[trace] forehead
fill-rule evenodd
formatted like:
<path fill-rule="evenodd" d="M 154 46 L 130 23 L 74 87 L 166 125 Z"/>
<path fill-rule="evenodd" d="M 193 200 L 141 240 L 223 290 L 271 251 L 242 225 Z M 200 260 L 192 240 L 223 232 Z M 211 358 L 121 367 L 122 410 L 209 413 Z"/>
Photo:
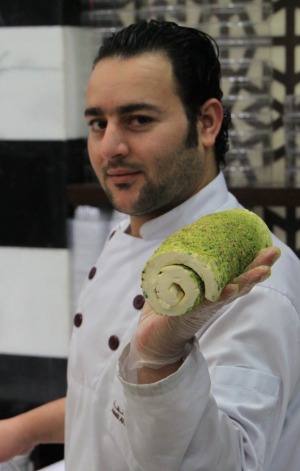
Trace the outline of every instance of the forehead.
<path fill-rule="evenodd" d="M 148 101 L 171 103 L 179 100 L 175 84 L 171 62 L 166 56 L 160 53 L 148 53 L 128 58 L 111 57 L 100 60 L 93 69 L 88 85 L 87 97 L 87 101 L 89 105 L 98 103 L 90 103 L 91 101 L 98 100 L 105 102 L 108 106 L 119 106 L 127 101 Z"/>

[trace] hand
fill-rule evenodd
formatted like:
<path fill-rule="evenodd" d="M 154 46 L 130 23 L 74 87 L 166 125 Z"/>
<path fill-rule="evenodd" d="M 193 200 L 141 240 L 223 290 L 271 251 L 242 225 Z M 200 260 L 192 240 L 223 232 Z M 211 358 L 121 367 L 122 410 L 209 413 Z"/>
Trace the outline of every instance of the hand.
<path fill-rule="evenodd" d="M 173 364 L 177 367 L 180 366 L 186 347 L 189 342 L 198 331 L 209 319 L 221 309 L 236 299 L 247 294 L 257 284 L 267 279 L 271 273 L 271 267 L 280 256 L 280 250 L 276 247 L 271 247 L 262 250 L 244 272 L 225 287 L 219 298 L 215 302 L 205 301 L 199 305 L 192 311 L 184 315 L 175 317 L 161 316 L 156 314 L 146 302 L 144 306 L 138 325 L 131 342 L 129 355 L 127 359 L 126 365 L 128 369 L 134 369 L 138 368 L 147 369 L 160 369 Z M 167 371 L 173 372 L 175 368 L 167 368 Z"/>

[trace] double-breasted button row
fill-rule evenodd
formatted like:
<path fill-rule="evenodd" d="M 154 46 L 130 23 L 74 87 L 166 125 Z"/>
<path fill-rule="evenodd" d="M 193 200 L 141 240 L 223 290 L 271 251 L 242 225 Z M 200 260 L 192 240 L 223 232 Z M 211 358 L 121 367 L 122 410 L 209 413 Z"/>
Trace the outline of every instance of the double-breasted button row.
<path fill-rule="evenodd" d="M 108 344 L 110 349 L 114 351 L 119 347 L 120 341 L 117 335 L 111 335 L 108 340 Z M 74 317 L 74 323 L 75 327 L 79 328 L 82 324 L 83 320 L 83 315 L 80 313 L 76 313 L 76 314 Z"/>
<path fill-rule="evenodd" d="M 108 340 L 108 344 L 111 350 L 117 350 L 118 346 L 119 348 L 120 341 L 117 335 L 111 335 Z M 83 320 L 83 315 L 80 313 L 76 313 L 76 314 L 74 317 L 74 323 L 75 327 L 79 328 L 82 324 Z"/>
<path fill-rule="evenodd" d="M 118 336 L 116 335 L 111 335 L 108 340 L 108 345 L 110 349 L 114 351 L 117 350 L 120 344 L 120 340 Z M 134 308 L 138 310 L 142 309 L 143 306 L 145 302 L 145 299 L 143 295 L 140 294 L 135 296 L 133 300 L 133 304 Z M 82 313 L 78 312 L 74 317 L 74 323 L 75 327 L 79 328 L 82 324 L 83 320 L 83 316 Z M 95 277 L 97 270 L 96 266 L 92 267 L 88 275 L 88 279 L 91 280 Z"/>

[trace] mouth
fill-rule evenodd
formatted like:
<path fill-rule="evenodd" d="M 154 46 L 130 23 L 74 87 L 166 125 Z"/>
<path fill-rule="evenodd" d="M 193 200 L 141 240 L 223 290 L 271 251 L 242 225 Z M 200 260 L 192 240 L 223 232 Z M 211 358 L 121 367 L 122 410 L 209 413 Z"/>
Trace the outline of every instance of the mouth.
<path fill-rule="evenodd" d="M 122 169 L 109 169 L 106 173 L 106 179 L 112 180 L 111 181 L 115 184 L 127 184 L 132 183 L 141 172 L 136 170 Z"/>

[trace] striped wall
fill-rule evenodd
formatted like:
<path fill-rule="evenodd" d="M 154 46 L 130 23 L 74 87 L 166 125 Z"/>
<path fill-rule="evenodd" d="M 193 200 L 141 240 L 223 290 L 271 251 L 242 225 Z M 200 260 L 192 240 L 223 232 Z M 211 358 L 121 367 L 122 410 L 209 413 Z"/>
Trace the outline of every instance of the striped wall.
<path fill-rule="evenodd" d="M 0 131 L 0 246 L 0 321 L 5 321 L 6 338 L 0 336 L 0 353 L 10 353 L 65 357 L 70 333 L 69 256 L 67 245 L 66 219 L 68 215 L 66 188 L 68 183 L 95 180 L 88 162 L 85 147 L 86 128 L 82 115 L 84 104 L 86 83 L 97 44 L 101 35 L 99 31 L 105 10 L 114 5 L 119 9 L 119 26 L 133 20 L 142 2 L 129 0 L 101 1 L 15 0 L 2 0 L 0 8 L 0 100 L 1 108 Z M 294 0 L 273 0 L 273 10 L 269 20 L 272 39 L 271 56 L 273 71 L 272 91 L 273 103 L 273 143 L 275 180 L 282 179 L 284 174 L 284 136 L 282 124 L 283 100 L 286 93 L 300 93 L 300 8 Z M 198 0 L 180 0 L 168 2 L 163 0 L 159 3 L 195 6 L 218 3 Z M 32 332 L 28 331 L 28 322 L 38 318 L 39 322 L 32 322 Z M 13 323 L 8 322 L 11 315 L 15 316 Z M 278 216 L 284 220 L 284 209 Z M 49 284 L 52 290 L 49 300 Z M 34 336 L 40 340 L 32 342 Z"/>

